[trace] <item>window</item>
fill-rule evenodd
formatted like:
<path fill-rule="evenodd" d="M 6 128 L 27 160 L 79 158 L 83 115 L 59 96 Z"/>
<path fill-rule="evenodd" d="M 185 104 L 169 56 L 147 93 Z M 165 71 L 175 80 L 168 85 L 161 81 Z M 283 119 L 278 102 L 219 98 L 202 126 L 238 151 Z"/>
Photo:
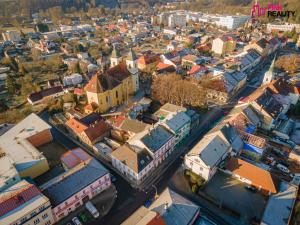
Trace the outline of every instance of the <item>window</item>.
<path fill-rule="evenodd" d="M 41 217 L 44 219 L 48 218 L 48 214 L 46 213 Z"/>
<path fill-rule="evenodd" d="M 31 217 L 32 217 L 36 214 L 34 210 L 32 213 L 31 211 L 31 215 L 30 213 Z"/>
<path fill-rule="evenodd" d="M 38 219 L 34 220 L 34 224 L 38 224 L 40 221 L 39 217 Z"/>
<path fill-rule="evenodd" d="M 46 225 L 50 225 L 51 223 L 51 221 L 48 221 L 44 224 Z"/>
<path fill-rule="evenodd" d="M 64 213 L 60 214 L 59 213 L 58 218 L 60 218 L 64 216 Z"/>
<path fill-rule="evenodd" d="M 21 223 L 25 222 L 27 219 L 27 217 L 23 217 L 21 220 Z"/>
<path fill-rule="evenodd" d="M 116 91 L 116 98 L 118 98 L 118 91 Z"/>
<path fill-rule="evenodd" d="M 41 210 L 45 209 L 45 206 L 41 206 L 39 209 L 39 211 L 43 211 Z"/>
<path fill-rule="evenodd" d="M 80 206 L 80 202 L 77 202 L 75 205 L 75 207 L 79 207 Z"/>

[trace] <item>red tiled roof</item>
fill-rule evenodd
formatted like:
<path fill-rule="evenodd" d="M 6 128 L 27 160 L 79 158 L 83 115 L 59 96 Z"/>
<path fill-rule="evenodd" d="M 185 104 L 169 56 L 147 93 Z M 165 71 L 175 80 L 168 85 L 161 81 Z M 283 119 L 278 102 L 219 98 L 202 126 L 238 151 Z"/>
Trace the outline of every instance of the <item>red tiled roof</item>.
<path fill-rule="evenodd" d="M 31 184 L 26 185 L 26 186 L 16 190 L 16 191 L 11 192 L 11 194 L 9 195 L 4 195 L 6 196 L 0 198 L 0 216 L 2 216 L 11 211 L 19 207 L 27 202 L 31 199 L 41 194 L 37 187 L 32 184 Z"/>
<path fill-rule="evenodd" d="M 110 128 L 108 124 L 104 121 L 100 121 L 95 125 L 94 125 L 83 131 L 91 142 L 92 142 L 101 136 L 108 132 L 109 132 Z"/>
<path fill-rule="evenodd" d="M 159 62 L 156 67 L 156 70 L 162 70 L 166 69 L 173 68 L 173 65 L 166 64 L 161 62 Z"/>
<path fill-rule="evenodd" d="M 89 127 L 87 126 L 76 119 L 74 118 L 72 118 L 68 120 L 65 124 L 77 134 L 79 134 L 83 131 Z"/>
<path fill-rule="evenodd" d="M 205 70 L 206 68 L 199 65 L 196 65 L 192 67 L 188 72 L 188 74 L 193 74 L 198 72 L 201 71 Z"/>
<path fill-rule="evenodd" d="M 76 148 L 71 151 L 69 151 L 65 153 L 61 156 L 61 161 L 66 165 L 68 169 L 70 169 L 74 167 L 82 162 L 86 161 L 92 158 L 84 151 L 80 148 Z"/>

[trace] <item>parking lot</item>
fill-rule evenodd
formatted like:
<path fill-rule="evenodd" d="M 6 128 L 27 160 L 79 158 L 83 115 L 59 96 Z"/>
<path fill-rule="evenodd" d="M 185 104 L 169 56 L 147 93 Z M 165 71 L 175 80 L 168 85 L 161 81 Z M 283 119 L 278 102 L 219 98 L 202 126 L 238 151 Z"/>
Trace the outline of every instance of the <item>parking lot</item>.
<path fill-rule="evenodd" d="M 255 217 L 261 219 L 267 202 L 267 198 L 258 192 L 255 193 L 250 191 L 245 188 L 246 185 L 226 174 L 218 171 L 209 183 L 204 188 L 203 192 L 224 207 L 235 212 L 240 215 L 240 217 L 245 223 Z"/>

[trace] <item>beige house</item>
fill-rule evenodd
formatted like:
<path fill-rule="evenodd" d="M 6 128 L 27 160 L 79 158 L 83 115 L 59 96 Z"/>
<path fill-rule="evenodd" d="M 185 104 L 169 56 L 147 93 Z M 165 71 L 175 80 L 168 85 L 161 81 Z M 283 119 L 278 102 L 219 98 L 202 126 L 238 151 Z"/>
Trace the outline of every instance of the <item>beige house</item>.
<path fill-rule="evenodd" d="M 222 56 L 230 53 L 233 52 L 236 46 L 236 42 L 232 37 L 228 36 L 221 36 L 223 37 L 219 37 L 213 40 L 212 45 L 212 51 L 217 54 Z"/>

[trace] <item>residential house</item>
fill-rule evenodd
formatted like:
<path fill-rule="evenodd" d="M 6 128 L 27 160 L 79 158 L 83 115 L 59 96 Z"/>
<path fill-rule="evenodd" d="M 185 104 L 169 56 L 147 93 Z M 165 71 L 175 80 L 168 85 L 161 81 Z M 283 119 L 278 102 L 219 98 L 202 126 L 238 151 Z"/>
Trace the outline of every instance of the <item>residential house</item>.
<path fill-rule="evenodd" d="M 179 106 L 169 103 L 164 104 L 159 110 L 157 110 L 154 114 L 154 116 L 157 117 L 158 121 L 159 119 L 163 119 L 165 118 L 170 114 L 176 113 L 179 112 L 185 112 L 187 109 L 181 106 Z"/>
<path fill-rule="evenodd" d="M 261 120 L 261 126 L 263 129 L 270 130 L 275 127 L 275 124 L 279 117 L 282 113 L 284 109 L 282 104 L 281 104 L 274 98 L 272 90 L 269 88 L 261 88 L 259 89 L 258 89 L 246 98 L 240 100 L 240 102 L 250 104 L 260 116 Z"/>
<path fill-rule="evenodd" d="M 233 126 L 227 123 L 220 123 L 212 129 L 206 134 L 206 136 L 210 136 L 210 135 L 214 136 L 217 135 L 220 137 L 221 137 L 229 143 L 231 147 L 231 154 L 238 155 L 239 155 L 243 147 L 243 141 L 241 137 L 240 138 L 240 134 L 237 129 Z"/>
<path fill-rule="evenodd" d="M 161 125 L 156 125 L 154 127 L 139 133 L 127 141 L 128 144 L 133 148 L 135 148 L 146 149 L 149 153 L 153 159 L 154 163 L 155 168 L 156 167 L 161 163 L 171 154 L 174 149 L 174 148 L 176 141 L 175 135 L 174 135 L 163 126 Z"/>
<path fill-rule="evenodd" d="M 55 86 L 55 87 L 44 89 L 40 91 L 32 93 L 31 93 L 27 99 L 28 102 L 33 105 L 39 104 L 50 99 L 57 98 L 64 95 L 64 90 L 62 86 Z"/>
<path fill-rule="evenodd" d="M 109 126 L 101 116 L 97 113 L 92 113 L 80 119 L 74 118 L 69 119 L 65 124 L 66 126 L 70 131 L 76 138 L 90 146 L 91 146 L 100 141 L 105 137 L 108 137 L 110 132 L 110 128 Z"/>
<path fill-rule="evenodd" d="M 177 112 L 179 113 L 170 114 L 165 118 L 161 117 L 159 122 L 174 134 L 176 139 L 175 144 L 179 143 L 190 133 L 191 125 L 191 118 L 184 112 Z"/>
<path fill-rule="evenodd" d="M 261 60 L 261 55 L 254 49 L 252 48 L 247 50 L 245 56 L 244 54 L 240 60 L 240 70 L 243 72 L 250 71 L 254 68 L 256 68 L 256 67 Z"/>
<path fill-rule="evenodd" d="M 195 55 L 187 54 L 189 55 L 185 55 L 182 59 L 182 67 L 188 70 L 190 70 L 192 67 L 197 65 L 201 63 L 200 62 L 201 60 Z"/>
<path fill-rule="evenodd" d="M 4 41 L 9 41 L 17 43 L 17 42 L 21 41 L 21 36 L 19 31 L 11 30 L 12 31 L 7 31 L 2 33 L 2 37 Z"/>
<path fill-rule="evenodd" d="M 87 98 L 89 104 L 94 103 L 98 105 L 99 112 L 105 112 L 111 108 L 119 105 L 127 101 L 138 89 L 139 76 L 137 71 L 133 74 L 127 67 L 123 62 L 113 67 L 102 73 L 100 71 L 95 75 L 94 75 L 85 87 Z"/>
<path fill-rule="evenodd" d="M 219 37 L 213 40 L 212 45 L 212 51 L 217 54 L 223 56 L 227 54 L 228 54 L 232 53 L 235 49 L 236 45 L 236 42 L 233 37 L 223 35 L 225 36 Z"/>
<path fill-rule="evenodd" d="M 162 63 L 163 62 L 159 62 L 156 67 L 156 73 L 154 75 L 158 76 L 158 75 L 166 73 L 175 72 L 175 68 L 174 65 Z"/>
<path fill-rule="evenodd" d="M 234 177 L 247 184 L 253 186 L 259 190 L 263 193 L 267 195 L 278 193 L 273 179 L 271 173 L 266 170 L 263 169 L 249 163 L 243 160 L 238 158 L 232 157 L 227 163 L 226 168 L 228 173 L 232 174 Z"/>
<path fill-rule="evenodd" d="M 155 68 L 158 63 L 159 63 L 160 59 L 159 55 L 158 55 L 154 53 L 146 53 L 138 58 L 137 65 L 138 69 L 144 71 L 150 71 Z"/>
<path fill-rule="evenodd" d="M 265 38 L 261 38 L 260 40 L 249 43 L 248 45 L 244 47 L 244 51 L 246 51 L 250 49 L 254 49 L 263 57 L 261 58 L 265 58 L 269 53 L 270 48 L 269 43 Z"/>
<path fill-rule="evenodd" d="M 154 168 L 154 164 L 153 159 L 149 152 L 147 150 L 137 147 L 128 145 L 130 144 L 125 143 L 125 144 L 115 150 L 111 153 L 112 163 L 112 165 L 128 178 L 138 184 L 143 181 L 145 177 L 146 177 L 152 172 Z"/>
<path fill-rule="evenodd" d="M 0 193 L 0 224 L 7 225 L 23 224 L 34 225 L 40 224 L 43 225 L 49 225 L 54 224 L 54 220 L 53 215 L 51 208 L 51 204 L 48 198 L 42 194 L 38 188 L 34 184 L 28 183 L 26 180 L 22 180 L 4 191 Z"/>
<path fill-rule="evenodd" d="M 138 120 L 127 118 L 124 117 L 122 121 L 119 123 L 114 123 L 113 125 L 114 129 L 112 131 L 111 129 L 111 134 L 114 138 L 123 142 L 127 141 L 129 139 L 135 135 L 149 128 L 150 125 L 144 123 Z"/>
<path fill-rule="evenodd" d="M 284 181 L 282 181 L 279 186 L 278 189 L 278 193 L 270 196 L 268 202 L 261 220 L 261 225 L 286 225 L 290 224 L 292 214 L 295 204 L 297 197 L 298 190 L 298 186 L 292 183 L 287 183 Z"/>
<path fill-rule="evenodd" d="M 52 206 L 52 210 L 54 217 L 55 223 L 65 217 L 88 201 L 111 186 L 110 174 L 96 159 L 92 158 L 77 165 L 56 177 L 50 180 L 46 183 L 41 186 L 42 193 L 49 198 Z"/>
<path fill-rule="evenodd" d="M 174 66 L 174 68 L 178 68 L 177 67 L 180 63 L 181 59 L 179 54 L 177 53 L 179 52 L 174 51 L 172 52 L 166 53 L 161 55 L 160 58 L 162 63 Z"/>
<path fill-rule="evenodd" d="M 82 75 L 78 74 L 79 73 L 75 73 L 68 76 L 66 76 L 63 78 L 63 82 L 64 86 L 75 86 L 82 83 L 83 79 L 82 80 Z"/>
<path fill-rule="evenodd" d="M 155 199 L 148 209 L 143 206 L 135 212 L 126 220 L 121 225 L 155 225 L 153 224 L 162 225 L 191 225 L 195 223 L 200 214 L 200 207 L 196 205 L 187 199 L 175 192 L 168 188 L 166 188 L 159 196 L 156 200 Z"/>
<path fill-rule="evenodd" d="M 201 177 L 207 181 L 211 179 L 216 172 L 218 167 L 225 158 L 230 154 L 231 148 L 230 143 L 227 142 L 227 140 L 217 134 L 215 135 L 211 135 L 205 136 L 185 155 L 184 162 L 185 167 Z"/>
<path fill-rule="evenodd" d="M 246 80 L 247 76 L 245 73 L 238 71 L 229 71 L 224 73 L 222 72 L 218 75 L 213 76 L 206 84 L 205 86 L 207 89 L 207 98 L 212 102 L 215 104 L 223 104 L 227 102 L 246 84 Z"/>

